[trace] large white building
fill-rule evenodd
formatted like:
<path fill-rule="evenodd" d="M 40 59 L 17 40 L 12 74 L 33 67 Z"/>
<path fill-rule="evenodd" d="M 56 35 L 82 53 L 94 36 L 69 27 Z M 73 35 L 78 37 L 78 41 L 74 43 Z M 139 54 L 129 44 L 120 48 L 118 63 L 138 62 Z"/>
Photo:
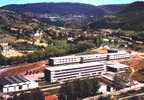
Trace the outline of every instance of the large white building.
<path fill-rule="evenodd" d="M 117 72 L 122 72 L 124 66 L 119 64 L 119 65 L 114 64 L 108 65 L 106 63 L 102 63 L 102 61 L 113 60 L 129 58 L 130 56 L 130 54 L 128 52 L 124 51 L 116 51 L 118 52 L 114 52 L 105 54 L 93 54 L 79 55 L 75 55 L 59 57 L 54 57 L 49 59 L 49 67 L 46 68 L 45 73 L 45 78 L 50 82 L 57 82 L 71 80 L 78 78 L 81 78 L 95 76 L 100 76 L 106 73 L 107 72 L 109 72 L 113 74 Z M 112 70 L 114 71 L 116 72 L 112 72 Z M 111 69 L 111 71 L 108 70 Z"/>
<path fill-rule="evenodd" d="M 51 67 L 47 67 L 45 71 L 45 76 L 46 80 L 53 83 L 54 82 L 61 82 L 75 79 L 89 77 L 101 76 L 102 74 L 106 73 L 106 67 L 104 63 L 100 62 L 92 62 L 88 63 L 83 63 L 68 65 L 64 65 Z"/>
<path fill-rule="evenodd" d="M 82 63 L 92 62 L 99 61 L 113 60 L 122 59 L 129 58 L 129 56 L 130 56 L 128 52 L 124 51 L 118 51 L 118 52 L 103 54 L 93 54 L 79 55 L 64 56 L 60 57 L 53 57 L 49 59 L 49 64 L 50 66 L 54 66 L 66 64 Z"/>
<path fill-rule="evenodd" d="M 0 92 L 4 93 L 8 93 L 20 91 L 26 90 L 33 89 L 38 87 L 38 83 L 29 79 L 26 78 L 22 76 L 10 76 L 8 77 L 0 77 Z"/>

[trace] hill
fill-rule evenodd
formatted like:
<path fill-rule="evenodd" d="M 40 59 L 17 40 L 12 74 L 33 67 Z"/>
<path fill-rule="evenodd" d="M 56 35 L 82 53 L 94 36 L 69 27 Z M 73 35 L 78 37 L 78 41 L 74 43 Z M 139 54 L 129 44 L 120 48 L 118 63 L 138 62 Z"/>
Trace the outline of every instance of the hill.
<path fill-rule="evenodd" d="M 86 4 L 76 3 L 44 3 L 24 4 L 16 5 L 14 4 L 1 7 L 1 8 L 19 13 L 20 14 L 22 14 L 22 21 L 28 14 L 29 18 L 26 17 L 26 21 L 33 20 L 33 18 L 37 18 L 39 20 L 43 22 L 47 22 L 49 24 L 55 25 L 62 26 L 66 25 L 71 27 L 71 25 L 75 26 L 75 28 L 82 27 L 87 25 L 87 23 L 91 23 L 88 25 L 92 28 L 119 28 L 126 29 L 139 30 L 143 30 L 144 28 L 144 19 L 143 21 L 144 15 L 144 3 L 143 1 L 140 1 L 129 4 L 121 4 L 109 5 L 95 6 Z M 10 16 L 9 21 L 13 22 L 13 16 Z M 37 24 L 34 22 L 35 24 L 33 25 L 39 27 L 39 24 Z M 100 16 L 98 17 L 89 17 L 87 16 Z M 5 19 L 5 23 L 8 23 L 6 19 Z M 74 16 L 76 15 L 81 15 L 79 16 Z M 3 20 L 0 21 L 3 23 Z M 5 17 L 3 17 L 4 20 Z"/>
<path fill-rule="evenodd" d="M 125 7 L 125 9 L 118 13 L 117 16 L 118 17 L 120 18 L 121 22 L 125 23 L 124 24 L 123 28 L 124 27 L 128 27 L 126 28 L 130 29 L 143 30 L 144 28 L 144 19 L 143 21 L 144 15 L 144 3 L 142 0 L 141 2 L 139 1 L 137 2 L 133 2 L 135 3 L 129 4 L 129 5 Z"/>
<path fill-rule="evenodd" d="M 93 28 L 120 28 L 124 29 L 137 30 L 143 30 L 144 28 L 144 22 L 143 17 L 144 19 L 144 2 L 136 2 L 129 4 L 127 6 L 126 5 L 124 9 L 119 12 L 118 13 L 106 16 L 100 20 L 97 21 L 90 24 L 90 27 Z"/>
<path fill-rule="evenodd" d="M 87 4 L 75 3 L 34 3 L 32 4 L 15 5 L 8 5 L 1 8 L 5 9 L 21 13 L 30 12 L 40 14 L 46 13 L 51 14 L 66 15 L 73 14 L 82 15 L 80 14 L 89 15 L 104 15 L 106 12 L 100 8 L 92 5 Z"/>
<path fill-rule="evenodd" d="M 139 11 L 144 11 L 144 1 L 139 1 L 132 3 L 126 6 L 125 9 L 124 9 L 119 13 L 127 13 L 131 12 L 135 13 L 136 11 L 141 12 Z"/>
<path fill-rule="evenodd" d="M 104 15 L 116 13 L 122 10 L 125 6 L 126 5 L 110 5 L 96 6 L 87 4 L 77 3 L 34 3 L 32 4 L 20 4 L 16 5 L 16 4 L 4 6 L 0 8 L 2 8 L 5 9 L 19 13 L 24 14 L 27 16 L 35 18 L 41 21 L 41 22 L 45 22 L 51 25 L 62 26 L 62 27 L 66 25 L 72 28 L 76 28 L 85 27 L 89 22 L 93 22 L 93 21 L 101 19 Z"/>
<path fill-rule="evenodd" d="M 26 28 L 29 29 L 36 28 L 40 27 L 40 22 L 37 20 L 29 17 L 22 14 L 19 14 L 15 12 L 7 10 L 1 9 L 0 10 L 0 25 L 12 27 Z"/>
<path fill-rule="evenodd" d="M 24 37 L 28 37 L 32 36 L 32 34 L 36 32 L 36 30 L 43 28 L 42 25 L 45 23 L 43 23 L 38 20 L 34 18 L 29 17 L 23 14 L 15 13 L 17 12 L 1 9 L 0 10 L 0 36 L 6 34 L 16 37 L 16 36 L 21 37 L 21 35 L 24 39 Z"/>
<path fill-rule="evenodd" d="M 102 9 L 109 14 L 117 13 L 123 10 L 127 5 L 128 4 L 110 4 L 112 5 L 107 5 L 97 6 Z"/>

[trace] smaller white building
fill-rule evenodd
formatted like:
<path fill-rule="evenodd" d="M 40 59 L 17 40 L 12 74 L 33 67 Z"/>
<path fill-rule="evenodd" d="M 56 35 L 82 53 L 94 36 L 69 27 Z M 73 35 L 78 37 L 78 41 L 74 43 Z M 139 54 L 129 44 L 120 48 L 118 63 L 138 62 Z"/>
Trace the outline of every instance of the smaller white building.
<path fill-rule="evenodd" d="M 0 92 L 7 93 L 15 92 L 20 91 L 26 90 L 33 89 L 38 87 L 38 83 L 29 79 L 26 78 L 22 76 L 11 76 L 9 77 L 0 77 Z"/>
<path fill-rule="evenodd" d="M 107 69 L 106 67 L 107 71 L 107 72 L 120 73 L 125 72 L 125 71 L 128 67 L 128 66 L 123 64 L 117 63 L 115 64 L 107 64 Z"/>
<path fill-rule="evenodd" d="M 114 91 L 113 87 L 111 87 L 104 83 L 100 83 L 100 89 L 99 87 L 98 92 L 103 94 L 106 95 L 113 91 Z"/>
<path fill-rule="evenodd" d="M 103 83 L 100 83 L 100 87 L 98 91 L 100 93 L 107 94 L 107 85 Z"/>
<path fill-rule="evenodd" d="M 107 79 L 112 81 L 115 75 L 121 73 L 122 73 L 126 71 L 127 68 L 128 70 L 128 66 L 123 64 L 115 63 L 117 64 L 107 64 L 106 67 L 106 73 L 102 75 L 103 77 Z"/>

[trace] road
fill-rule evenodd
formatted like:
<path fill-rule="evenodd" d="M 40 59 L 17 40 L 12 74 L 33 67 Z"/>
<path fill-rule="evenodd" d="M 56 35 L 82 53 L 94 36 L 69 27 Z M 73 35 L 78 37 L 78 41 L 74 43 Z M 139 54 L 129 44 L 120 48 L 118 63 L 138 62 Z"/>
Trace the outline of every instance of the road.
<path fill-rule="evenodd" d="M 57 87 L 53 87 L 41 89 L 41 91 L 45 92 L 46 91 L 57 89 L 58 89 L 62 86 L 55 86 Z"/>
<path fill-rule="evenodd" d="M 137 96 L 141 96 L 144 95 L 144 93 L 140 93 L 135 95 L 123 97 L 118 100 L 126 100 L 133 97 Z"/>

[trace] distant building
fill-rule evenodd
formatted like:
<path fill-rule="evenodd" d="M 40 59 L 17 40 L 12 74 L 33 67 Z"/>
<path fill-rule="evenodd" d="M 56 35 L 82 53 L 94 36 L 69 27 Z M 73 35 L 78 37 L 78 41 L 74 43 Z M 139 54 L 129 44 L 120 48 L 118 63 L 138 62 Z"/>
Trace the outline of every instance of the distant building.
<path fill-rule="evenodd" d="M 99 87 L 98 92 L 105 94 L 107 93 L 107 85 L 103 83 L 100 83 L 100 89 Z"/>
<path fill-rule="evenodd" d="M 38 87 L 38 83 L 29 79 L 26 78 L 22 76 L 11 76 L 9 77 L 0 77 L 0 92 L 4 93 L 8 93 L 20 91 L 26 90 L 33 89 Z"/>
<path fill-rule="evenodd" d="M 0 50 L 3 51 L 8 51 L 14 48 L 11 47 L 13 46 L 11 46 L 7 43 L 0 43 Z"/>

